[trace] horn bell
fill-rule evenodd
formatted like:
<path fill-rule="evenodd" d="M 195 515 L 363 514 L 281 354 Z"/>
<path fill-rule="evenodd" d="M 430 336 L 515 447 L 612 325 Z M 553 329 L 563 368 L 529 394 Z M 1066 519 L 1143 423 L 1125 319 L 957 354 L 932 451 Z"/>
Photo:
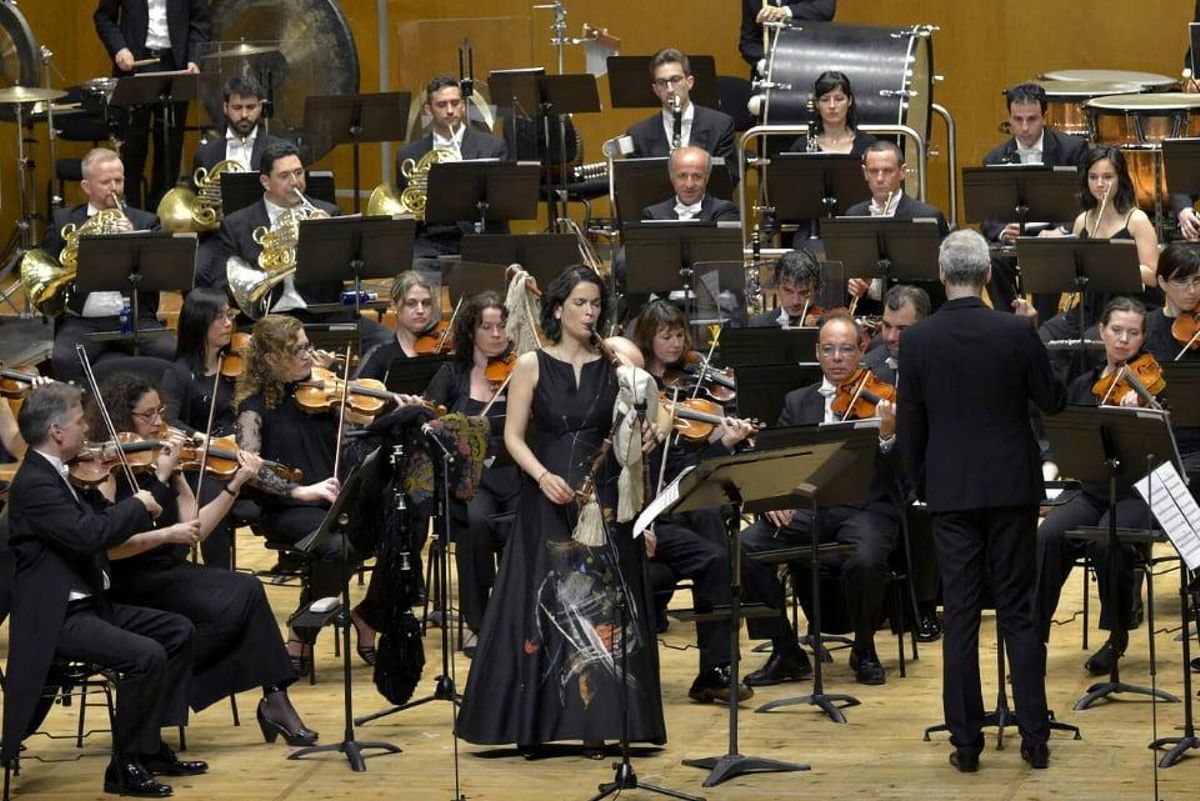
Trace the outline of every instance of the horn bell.
<path fill-rule="evenodd" d="M 34 307 L 47 316 L 57 316 L 63 313 L 66 308 L 68 290 L 76 275 L 75 271 L 64 267 L 42 248 L 29 250 L 22 259 L 20 266 L 20 279 L 27 296 Z"/>

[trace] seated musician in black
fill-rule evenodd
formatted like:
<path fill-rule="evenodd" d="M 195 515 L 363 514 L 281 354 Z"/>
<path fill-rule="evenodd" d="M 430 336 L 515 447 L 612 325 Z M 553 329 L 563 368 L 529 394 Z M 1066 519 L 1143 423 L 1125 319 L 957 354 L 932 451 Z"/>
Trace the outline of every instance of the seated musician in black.
<path fill-rule="evenodd" d="M 868 147 L 863 155 L 863 173 L 872 196 L 871 200 L 858 203 L 846 210 L 846 217 L 888 217 L 898 220 L 932 220 L 937 223 L 939 234 L 944 238 L 949 232 L 947 221 L 939 209 L 909 196 L 904 192 L 904 182 L 907 176 L 907 169 L 902 151 L 895 143 L 888 140 L 877 140 Z M 880 278 L 869 282 L 861 278 L 851 278 L 848 282 L 848 293 L 865 301 L 864 295 L 875 301 L 880 300 L 886 290 Z M 940 283 L 936 281 L 918 282 L 930 296 L 936 309 L 945 296 Z M 858 311 L 866 311 L 869 304 L 859 303 Z"/>
<path fill-rule="evenodd" d="M 727 113 L 694 104 L 689 97 L 694 81 L 688 58 L 678 49 L 669 46 L 655 53 L 650 62 L 651 87 L 662 104 L 661 112 L 630 127 L 625 134 L 632 140 L 633 150 L 630 156 L 636 158 L 669 156 L 676 148 L 690 145 L 698 147 L 715 157 L 723 158 L 734 184 L 738 179 L 738 166 L 734 148 L 734 121 Z"/>
<path fill-rule="evenodd" d="M 894 479 L 881 458 L 877 460 L 876 472 L 865 504 L 829 506 L 820 510 L 820 535 L 824 540 L 853 544 L 856 550 L 840 562 L 844 600 L 855 632 L 850 664 L 859 683 L 879 685 L 886 682 L 886 673 L 875 652 L 874 635 L 881 618 L 887 583 L 888 558 L 897 539 L 899 516 Z M 751 687 L 801 679 L 812 669 L 786 619 L 784 591 L 777 572 L 751 558 L 753 553 L 809 543 L 813 525 L 810 511 L 801 509 L 771 512 L 742 533 L 742 543 L 747 555 L 746 585 L 748 598 L 779 610 L 777 617 L 749 619 L 748 630 L 752 639 L 771 638 L 773 654 L 763 668 L 748 675 L 745 680 Z M 777 425 L 816 425 L 841 419 L 831 410 L 838 385 L 849 378 L 859 366 L 862 357 L 860 329 L 850 317 L 837 315 L 823 319 L 816 354 L 824 375 L 822 382 L 789 392 Z M 882 400 L 879 405 L 881 448 L 890 448 L 894 440 L 894 405 Z"/>
<path fill-rule="evenodd" d="M 265 247 L 253 236 L 258 229 L 271 230 L 286 211 L 315 219 L 339 215 L 338 207 L 303 195 L 306 187 L 305 168 L 298 149 L 288 141 L 277 140 L 264 149 L 257 166 L 264 193 L 261 200 L 224 218 L 220 228 L 221 247 L 216 267 L 211 271 L 212 286 L 224 289 L 227 285 L 227 265 L 230 258 L 236 257 L 255 268 Z M 271 289 L 265 299 L 265 308 L 272 314 L 286 313 L 306 323 L 355 321 L 352 312 L 315 313 L 307 308 L 312 304 L 339 304 L 341 299 L 342 281 L 297 287 L 293 274 L 289 275 Z M 392 333 L 377 322 L 363 318 L 358 320 L 364 349 L 389 339 Z M 311 204 L 313 210 L 304 212 L 305 204 Z M 346 280 L 351 277 L 347 267 Z"/>
<path fill-rule="evenodd" d="M 695 607 L 699 613 L 730 604 L 730 563 L 726 532 L 718 509 L 663 515 L 645 532 L 647 552 L 651 562 L 666 565 L 673 580 L 691 578 Z M 663 388 L 664 375 L 670 370 L 678 370 L 691 349 L 684 314 L 666 301 L 657 300 L 644 307 L 633 325 L 633 339 L 645 362 L 645 368 Z M 665 486 L 676 478 L 680 470 L 704 457 L 728 454 L 754 430 L 748 421 L 727 417 L 721 411 L 722 423 L 712 427 L 712 433 L 695 442 L 673 436 L 663 464 L 663 449 L 656 449 L 648 460 L 649 480 L 657 487 Z M 729 622 L 696 623 L 696 634 L 700 669 L 689 690 L 689 697 L 697 702 L 729 701 L 731 643 Z M 738 691 L 738 700 L 744 700 L 753 694 L 751 687 L 743 685 Z M 688 392 L 681 392 L 680 399 L 687 398 Z"/>
<path fill-rule="evenodd" d="M 981 162 L 986 166 L 1010 164 L 1040 164 L 1049 167 L 1082 167 L 1087 148 L 1086 140 L 1080 137 L 1064 134 L 1045 126 L 1047 99 L 1045 88 L 1035 83 L 1022 83 L 1009 88 L 1005 93 L 1011 137 L 988 153 Z M 1015 258 L 1001 256 L 993 258 L 993 276 L 987 288 L 994 308 L 1007 309 L 1016 298 Z M 1020 232 L 1020 224 L 986 221 L 981 226 L 981 232 L 990 243 L 1007 246 L 1014 245 Z M 1054 312 L 1044 303 L 1038 303 L 1039 313 L 1047 320 Z M 1046 227 L 1044 223 L 1027 229 L 1026 235 L 1033 235 Z"/>
<path fill-rule="evenodd" d="M 1110 503 L 1110 490 L 1107 482 L 1084 482 L 1080 491 L 1066 503 L 1054 507 L 1038 529 L 1037 541 L 1039 574 L 1037 596 L 1040 632 L 1047 643 L 1063 585 L 1069 577 L 1078 558 L 1086 553 L 1096 569 L 1101 601 L 1099 628 L 1112 631 L 1104 645 L 1087 659 L 1084 668 L 1093 675 L 1108 675 L 1114 663 L 1126 650 L 1135 607 L 1133 553 L 1131 546 L 1120 546 L 1117 556 L 1117 598 L 1111 598 L 1107 589 L 1112 563 L 1107 542 L 1086 542 L 1069 539 L 1067 532 L 1085 526 L 1107 527 L 1113 513 L 1118 528 L 1143 528 L 1151 518 L 1146 504 L 1133 490 L 1129 480 L 1118 482 L 1115 510 Z M 1106 304 L 1099 321 L 1099 336 L 1105 345 L 1104 364 L 1077 377 L 1070 386 L 1067 398 L 1069 404 L 1087 406 L 1146 406 L 1153 396 L 1143 398 L 1133 389 L 1106 392 L 1098 398 L 1092 391 L 1099 381 L 1114 374 L 1125 365 L 1141 357 L 1154 358 L 1145 353 L 1147 310 L 1138 300 L 1117 296 Z M 1119 630 L 1112 630 L 1119 619 Z"/>
<path fill-rule="evenodd" d="M 775 263 L 772 281 L 779 309 L 763 312 L 754 316 L 749 323 L 749 327 L 773 327 L 790 328 L 816 325 L 817 315 L 813 313 L 822 284 L 821 265 L 815 256 L 807 250 L 794 250 L 780 256 Z"/>
<path fill-rule="evenodd" d="M 76 345 L 82 342 L 92 362 L 109 352 L 131 352 L 130 337 L 108 341 L 89 339 L 88 334 L 122 331 L 122 311 L 127 305 L 132 314 L 132 300 L 127 290 L 119 287 L 110 291 L 70 294 L 67 309 L 58 326 L 53 349 L 53 376 L 62 381 L 81 381 L 83 374 L 76 353 Z M 114 151 L 95 147 L 85 155 L 81 163 L 82 179 L 79 186 L 87 197 L 86 202 L 55 211 L 41 246 L 54 260 L 59 260 L 65 244 L 61 231 L 69 224 L 78 228 L 101 210 L 114 210 L 124 195 L 125 176 L 123 163 Z M 140 337 L 139 354 L 170 360 L 174 351 L 174 341 L 157 317 L 158 292 L 139 292 L 137 300 L 138 328 L 140 332 L 155 332 Z M 158 217 L 148 212 L 126 206 L 122 218 L 115 223 L 118 232 L 156 230 L 160 227 Z"/>
<path fill-rule="evenodd" d="M 815 124 L 809 134 L 794 139 L 788 149 L 793 152 L 817 152 L 847 154 L 860 158 L 864 155 L 866 150 L 876 139 L 874 135 L 857 129 L 857 110 L 853 90 L 848 75 L 839 71 L 827 71 L 818 76 L 814 83 L 812 95 L 817 113 Z"/>
<path fill-rule="evenodd" d="M 237 470 L 216 497 L 201 506 L 179 469 L 182 438 L 167 436 L 153 472 L 139 475 L 139 485 L 150 488 L 165 486 L 176 496 L 166 503 L 154 529 L 146 529 L 107 551 L 112 567 L 111 597 L 117 602 L 163 610 L 184 616 L 195 625 L 195 658 L 187 702 L 196 713 L 234 693 L 261 687 L 263 695 L 255 713 L 267 743 L 282 735 L 291 746 L 312 745 L 318 734 L 304 726 L 285 689 L 297 679 L 262 584 L 253 576 L 226 570 L 209 569 L 188 560 L 189 549 L 198 547 L 220 521 L 227 517 L 240 491 L 264 467 L 259 456 L 240 451 Z M 148 441 L 161 437 L 164 410 L 156 386 L 139 375 L 117 372 L 100 384 L 114 427 Z M 127 481 L 122 477 L 102 487 L 116 499 L 132 494 Z M 103 430 L 98 407 L 89 403 L 88 416 L 93 427 Z"/>
<path fill-rule="evenodd" d="M 508 527 L 498 522 L 495 516 L 514 513 L 521 488 L 519 470 L 515 464 L 495 465 L 494 461 L 503 449 L 503 428 L 505 419 L 507 386 L 489 382 L 486 374 L 489 366 L 499 367 L 509 353 L 510 343 L 505 329 L 508 313 L 500 296 L 493 292 L 485 292 L 463 301 L 455 319 L 452 337 L 455 347 L 453 359 L 441 366 L 422 395 L 428 400 L 443 405 L 451 412 L 486 416 L 491 424 L 485 469 L 473 497 L 467 502 L 452 500 L 451 509 L 461 607 L 470 635 L 464 643 L 464 650 L 471 656 L 495 582 L 497 561 L 507 542 Z"/>
<path fill-rule="evenodd" d="M 430 133 L 403 146 L 396 156 L 396 189 L 402 192 L 409 184 L 411 175 L 406 175 L 406 162 L 412 162 L 408 170 L 434 149 L 449 149 L 457 155 L 457 160 L 509 159 L 508 149 L 505 140 L 471 126 L 468 117 L 468 104 L 464 97 L 459 81 L 448 75 L 439 75 L 431 80 L 426 87 L 425 113 L 432 119 Z M 462 235 L 475 232 L 475 220 L 453 223 L 420 224 L 413 250 L 414 264 L 423 269 L 437 270 L 435 258 L 441 255 L 459 254 Z M 507 233 L 507 224 L 489 223 L 487 233 Z"/>
<path fill-rule="evenodd" d="M 420 336 L 431 329 L 439 319 L 437 297 L 432 286 L 422 273 L 415 270 L 406 270 L 395 277 L 390 290 L 391 304 L 396 323 L 394 335 L 386 342 L 377 345 L 365 353 L 359 364 L 356 378 L 382 380 L 386 385 L 392 364 L 397 360 L 416 357 L 418 353 L 415 343 Z M 451 337 L 447 332 L 445 341 L 452 342 Z"/>
<path fill-rule="evenodd" d="M 113 736 L 113 757 L 105 772 L 104 792 L 153 797 L 170 796 L 171 789 L 150 774 L 192 775 L 208 769 L 203 762 L 181 762 L 160 739 L 159 728 L 186 724 L 188 685 L 192 670 L 194 628 L 187 619 L 176 614 L 111 602 L 108 597 L 109 568 L 105 552 L 148 527 L 174 497 L 166 488 L 139 491 L 119 503 L 109 505 L 99 493 L 70 486 L 66 465 L 80 453 L 88 434 L 78 388 L 59 382 L 36 388 L 25 401 L 19 415 L 20 434 L 30 447 L 13 481 L 8 508 L 8 543 L 17 560 L 4 699 L 2 762 L 15 766 L 22 740 L 43 722 L 53 699 L 44 696 L 44 685 L 55 682 L 53 660 L 81 661 L 115 671 L 117 692 Z"/>
<path fill-rule="evenodd" d="M 1165 296 L 1165 306 L 1149 312 L 1147 319 L 1147 334 L 1145 349 L 1161 363 L 1176 361 L 1200 361 L 1200 337 L 1191 332 L 1198 326 L 1186 324 L 1200 312 L 1200 245 L 1190 242 L 1173 242 L 1159 254 L 1157 265 L 1157 281 Z M 1190 472 L 1200 469 L 1200 428 L 1176 426 L 1174 430 L 1177 446 L 1186 469 Z M 1180 318 L 1184 318 L 1178 330 L 1173 326 Z"/>
<path fill-rule="evenodd" d="M 682 146 L 671 153 L 668 165 L 668 172 L 675 196 L 642 210 L 642 220 L 665 220 L 738 221 L 740 216 L 737 208 L 732 202 L 707 195 L 707 187 L 711 173 L 711 155 L 700 147 L 692 146 Z"/>

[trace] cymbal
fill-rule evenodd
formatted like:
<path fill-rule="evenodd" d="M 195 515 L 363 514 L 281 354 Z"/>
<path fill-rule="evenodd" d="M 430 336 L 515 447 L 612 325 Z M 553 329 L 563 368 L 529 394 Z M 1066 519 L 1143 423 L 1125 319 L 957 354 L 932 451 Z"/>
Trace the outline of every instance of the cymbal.
<path fill-rule="evenodd" d="M 240 58 L 275 53 L 279 52 L 278 47 L 270 45 L 253 45 L 243 42 L 229 48 L 213 51 L 202 58 L 206 60 L 212 60 L 224 58 Z"/>
<path fill-rule="evenodd" d="M 9 105 L 54 100 L 67 95 L 66 90 L 49 89 L 38 87 L 11 86 L 0 88 L 0 105 L 7 104 Z"/>

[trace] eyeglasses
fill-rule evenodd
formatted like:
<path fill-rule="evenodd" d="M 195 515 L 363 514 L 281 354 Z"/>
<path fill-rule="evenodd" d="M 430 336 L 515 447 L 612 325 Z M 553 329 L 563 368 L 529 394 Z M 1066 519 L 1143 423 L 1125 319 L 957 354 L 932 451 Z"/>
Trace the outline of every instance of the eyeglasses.
<path fill-rule="evenodd" d="M 146 420 L 151 420 L 157 417 L 162 417 L 166 411 L 165 406 L 159 406 L 159 407 L 148 412 L 131 412 L 131 416 L 134 417 Z"/>
<path fill-rule="evenodd" d="M 675 75 L 667 78 L 655 79 L 651 82 L 656 88 L 663 89 L 670 87 L 672 88 L 684 81 L 686 76 L 682 75 Z"/>
<path fill-rule="evenodd" d="M 1168 279 L 1168 283 L 1174 288 L 1183 291 L 1190 289 L 1200 291 L 1200 274 L 1189 278 L 1174 278 Z"/>
<path fill-rule="evenodd" d="M 298 356 L 312 350 L 311 343 L 307 342 L 294 345 L 288 348 L 286 351 L 289 355 Z"/>
<path fill-rule="evenodd" d="M 822 356 L 831 357 L 838 355 L 848 355 L 853 354 L 859 351 L 858 345 L 823 345 L 819 347 L 819 351 Z"/>

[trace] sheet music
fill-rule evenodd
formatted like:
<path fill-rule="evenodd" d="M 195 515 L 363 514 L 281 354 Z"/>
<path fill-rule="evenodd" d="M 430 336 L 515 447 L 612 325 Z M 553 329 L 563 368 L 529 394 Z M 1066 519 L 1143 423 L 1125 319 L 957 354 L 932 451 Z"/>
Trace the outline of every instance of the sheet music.
<path fill-rule="evenodd" d="M 1134 487 L 1138 494 L 1150 504 L 1152 512 L 1190 569 L 1194 571 L 1200 567 L 1200 508 L 1188 490 L 1185 483 L 1172 463 L 1164 462 L 1147 476 L 1135 483 Z"/>
<path fill-rule="evenodd" d="M 678 501 L 680 492 L 679 487 L 680 481 L 693 470 L 695 466 L 686 466 L 668 486 L 664 487 L 660 494 L 647 505 L 635 520 L 633 531 L 634 538 L 638 537 L 652 524 L 655 519 Z"/>

